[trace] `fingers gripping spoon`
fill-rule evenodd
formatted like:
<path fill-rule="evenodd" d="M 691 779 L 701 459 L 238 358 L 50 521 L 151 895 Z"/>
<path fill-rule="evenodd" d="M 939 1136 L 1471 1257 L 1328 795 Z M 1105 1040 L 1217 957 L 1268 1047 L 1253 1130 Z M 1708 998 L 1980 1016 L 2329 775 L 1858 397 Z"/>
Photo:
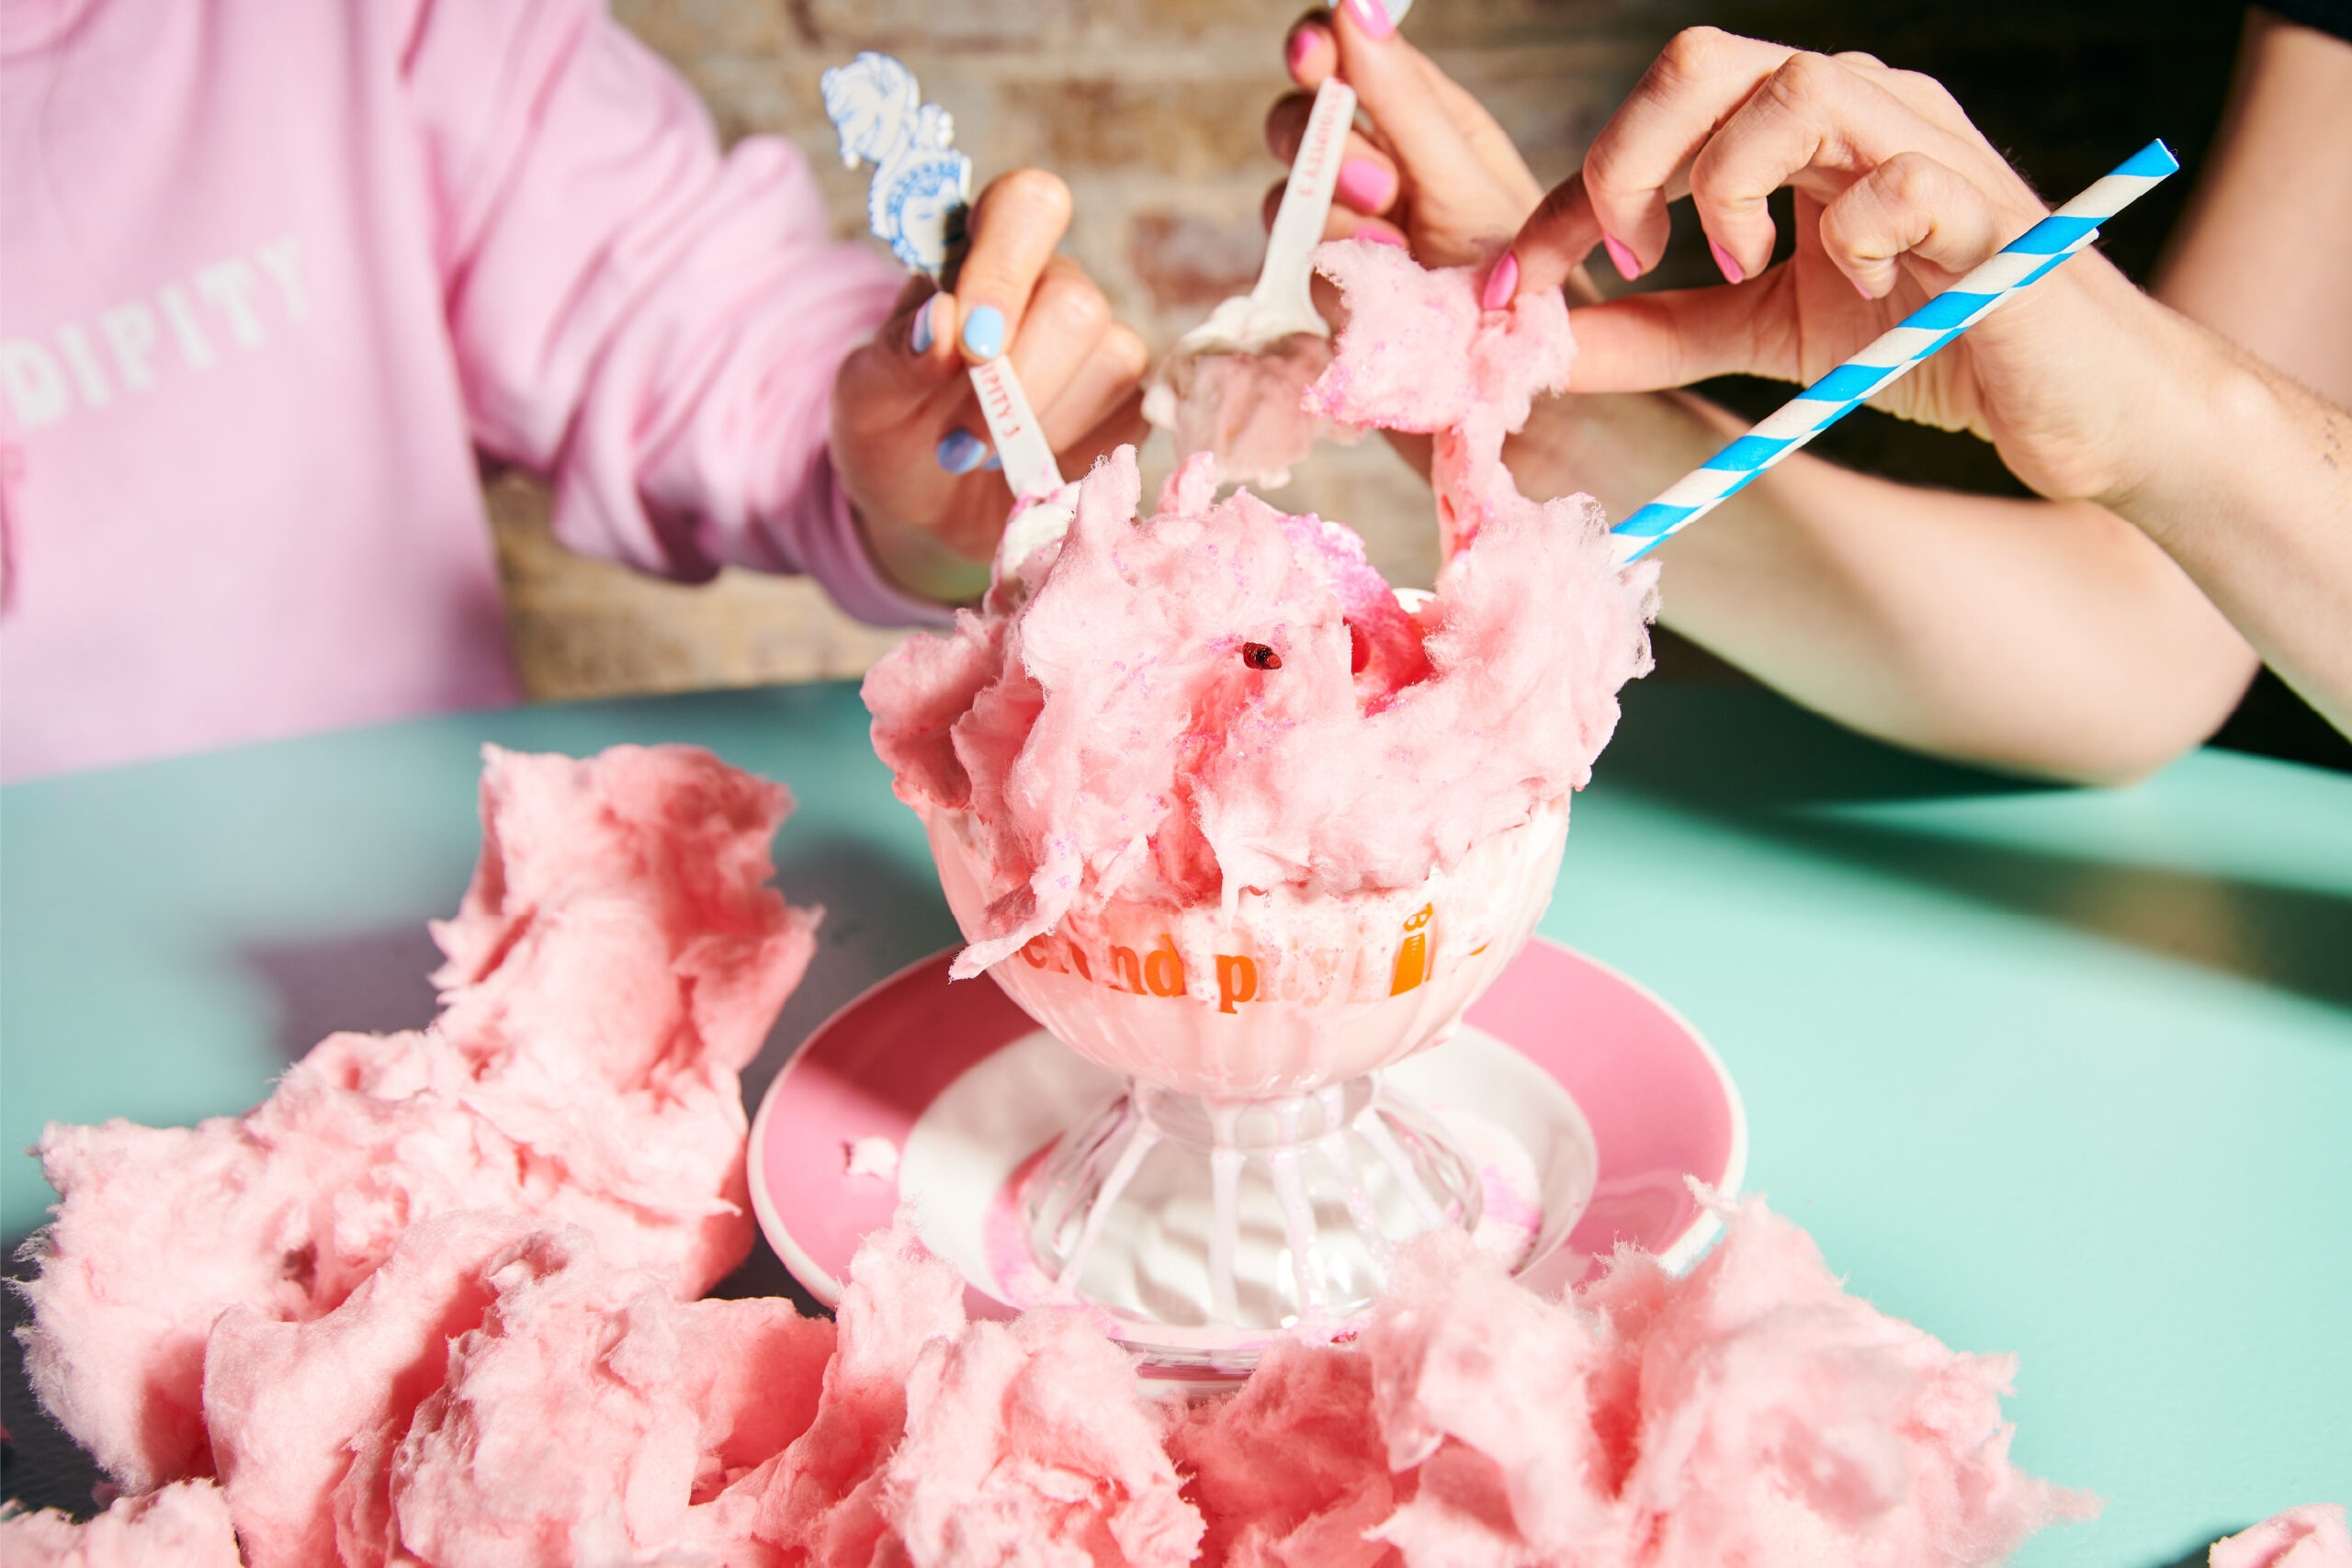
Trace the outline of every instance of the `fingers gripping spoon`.
<path fill-rule="evenodd" d="M 869 51 L 822 73 L 821 89 L 828 115 L 837 129 L 843 164 L 851 169 L 870 162 L 875 169 L 867 203 L 870 231 L 906 265 L 938 280 L 964 243 L 971 191 L 971 160 L 953 146 L 953 118 L 938 105 L 922 103 L 914 73 L 893 56 Z M 968 374 L 1017 507 L 999 550 L 1000 562 L 1017 563 L 1035 546 L 1059 536 L 1073 513 L 1070 493 L 1009 357 L 1001 355 L 972 367 Z"/>

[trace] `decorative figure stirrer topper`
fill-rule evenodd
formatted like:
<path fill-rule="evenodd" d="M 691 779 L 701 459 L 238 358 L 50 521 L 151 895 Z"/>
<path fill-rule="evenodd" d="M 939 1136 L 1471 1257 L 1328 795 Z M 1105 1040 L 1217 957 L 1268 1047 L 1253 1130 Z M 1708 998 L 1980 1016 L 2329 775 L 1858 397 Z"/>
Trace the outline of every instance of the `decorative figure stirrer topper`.
<path fill-rule="evenodd" d="M 844 165 L 854 170 L 863 161 L 876 165 L 867 202 L 870 231 L 887 243 L 901 264 L 938 278 L 964 241 L 971 179 L 971 160 L 954 147 L 952 116 L 938 105 L 922 103 L 916 77 L 902 62 L 888 55 L 870 51 L 859 53 L 851 63 L 824 71 L 820 85 L 827 113 L 837 129 Z"/>

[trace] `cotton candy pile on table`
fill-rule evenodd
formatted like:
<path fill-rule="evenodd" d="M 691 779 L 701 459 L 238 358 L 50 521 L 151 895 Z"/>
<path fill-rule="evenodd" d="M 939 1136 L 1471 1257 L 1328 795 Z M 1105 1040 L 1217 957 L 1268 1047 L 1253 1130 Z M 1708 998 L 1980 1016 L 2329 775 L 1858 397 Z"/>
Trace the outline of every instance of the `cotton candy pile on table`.
<path fill-rule="evenodd" d="M 435 1214 L 484 1208 L 586 1229 L 615 1265 L 645 1270 L 683 1300 L 700 1295 L 745 1257 L 752 1237 L 741 1155 L 747 1127 L 738 1081 L 813 953 L 813 919 L 769 886 L 771 838 L 791 805 L 787 792 L 689 748 L 619 748 L 589 761 L 486 750 L 483 854 L 458 918 L 436 925 L 444 1011 L 427 1031 L 385 1036 L 334 1035 L 311 1050 L 254 1111 L 183 1129 L 51 1126 L 40 1145 L 47 1175 L 62 1198 L 41 1248 L 26 1343 L 30 1378 L 44 1404 L 121 1485 L 137 1492 L 213 1469 L 199 1388 L 215 1320 L 303 1323 L 329 1313 L 369 1278 L 412 1225 Z"/>
<path fill-rule="evenodd" d="M 243 1568 L 223 1494 L 208 1481 L 176 1483 L 153 1493 L 119 1499 L 95 1519 L 80 1524 L 53 1510 L 20 1515 L 0 1506 L 0 1559 L 11 1568 L 149 1568 L 161 1563 L 175 1568 Z"/>
<path fill-rule="evenodd" d="M 2254 1528 L 2216 1543 L 2210 1552 L 2210 1568 L 2352 1568 L 2352 1530 L 2347 1530 L 2346 1508 L 2341 1505 L 2312 1505 L 2288 1509 Z"/>
<path fill-rule="evenodd" d="M 1453 1232 L 1437 1232 L 1413 1244 L 1396 1289 L 1349 1349 L 1281 1346 L 1233 1401 L 1200 1410 L 1170 1440 L 1207 1519 L 1212 1559 L 1305 1568 L 1542 1563 L 1589 1568 L 1815 1568 L 1822 1563 L 1928 1568 L 1996 1562 L 2041 1526 L 2096 1511 L 2092 1501 L 2025 1476 L 2011 1464 L 1998 1401 L 2011 1379 L 2011 1358 L 1962 1356 L 1843 1292 L 1803 1232 L 1750 1200 L 1730 1218 L 1723 1244 L 1686 1278 L 1675 1279 L 1645 1255 L 1622 1254 L 1608 1275 L 1561 1303 L 1536 1299 Z"/>
<path fill-rule="evenodd" d="M 1202 1527 L 1161 1441 L 1172 1410 L 1147 1394 L 1127 1357 L 1074 1314 L 967 1325 L 958 1275 L 921 1250 L 907 1219 L 861 1249 L 836 1324 L 802 1318 L 783 1299 L 678 1302 L 662 1276 L 609 1263 L 583 1229 L 542 1230 L 514 1216 L 463 1212 L 413 1225 L 372 1278 L 321 1319 L 291 1324 L 240 1308 L 224 1316 L 206 1358 L 205 1414 L 222 1478 L 154 1495 L 168 1520 L 128 1503 L 85 1528 L 47 1515 L 0 1522 L 0 1546 L 36 1561 L 117 1562 L 112 1541 L 190 1547 L 178 1560 L 271 1568 L 712 1562 L 747 1568 L 909 1562 L 949 1568 L 1022 1563 L 1170 1568 L 1193 1561 Z"/>
<path fill-rule="evenodd" d="M 877 750 L 893 769 L 899 795 L 926 814 L 960 813 L 978 836 L 987 885 L 986 927 L 956 966 L 965 976 L 994 964 L 1062 920 L 1118 898 L 1182 907 L 1220 903 L 1229 924 L 1248 895 L 1291 889 L 1315 899 L 1417 885 L 1581 785 L 1616 723 L 1618 687 L 1645 669 L 1655 572 L 1611 566 L 1602 513 L 1587 496 L 1538 503 L 1519 496 L 1500 461 L 1501 442 L 1540 392 L 1563 385 L 1573 349 L 1561 300 L 1530 296 L 1505 311 L 1481 312 L 1468 270 L 1426 273 L 1392 248 L 1353 243 L 1320 247 L 1317 261 L 1346 289 L 1351 316 L 1308 400 L 1320 414 L 1350 424 L 1440 432 L 1439 500 L 1452 550 L 1428 602 L 1404 609 L 1344 525 L 1276 512 L 1244 491 L 1219 503 L 1213 460 L 1188 459 L 1143 521 L 1134 454 L 1124 449 L 1085 479 L 1068 536 L 999 568 L 991 594 L 948 636 L 912 638 L 875 668 L 865 685 Z"/>
<path fill-rule="evenodd" d="M 2021 1475 L 2007 1458 L 2007 1358 L 1962 1356 L 1844 1293 L 1802 1232 L 1751 1201 L 1732 1216 L 1718 1251 L 1682 1280 L 1634 1253 L 1566 1303 L 1541 1301 L 1450 1234 L 1414 1242 L 1397 1288 L 1349 1347 L 1280 1344 L 1238 1393 L 1193 1402 L 1152 1385 L 1078 1312 L 1035 1312 L 1010 1325 L 965 1321 L 959 1277 L 921 1250 L 908 1216 L 860 1249 L 835 1325 L 799 1318 L 784 1301 L 676 1301 L 660 1276 L 611 1264 L 586 1233 L 474 1213 L 414 1225 L 368 1282 L 320 1319 L 290 1324 L 243 1308 L 223 1318 L 205 1366 L 206 1420 L 224 1480 L 117 1509 L 81 1540 L 191 1521 L 221 1562 L 231 1517 L 251 1568 L 707 1560 L 741 1565 L 1170 1568 L 1191 1562 L 1264 1568 L 1686 1568 L 1989 1564 L 2041 1525 L 2091 1512 L 2089 1500 Z M 0 1522 L 0 1546 L 44 1558 L 78 1533 L 54 1517 Z M 2222 1568 L 2305 1568 L 2306 1557 L 2216 1555 Z M 2341 1520 L 2312 1509 L 2292 1540 Z"/>

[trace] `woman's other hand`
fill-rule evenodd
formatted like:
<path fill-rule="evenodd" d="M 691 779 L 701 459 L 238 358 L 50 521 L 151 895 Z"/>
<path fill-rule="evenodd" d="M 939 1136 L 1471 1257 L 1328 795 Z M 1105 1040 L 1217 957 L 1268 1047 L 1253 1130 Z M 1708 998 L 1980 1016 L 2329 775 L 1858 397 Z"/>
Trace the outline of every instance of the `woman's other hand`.
<path fill-rule="evenodd" d="M 1578 174 L 1551 193 L 1511 245 L 1519 290 L 1554 287 L 1596 245 L 1631 279 L 1656 265 L 1667 243 L 1669 203 L 1689 196 L 1727 282 L 1721 287 L 1632 296 L 1577 311 L 1579 390 L 1652 390 L 1736 372 L 1807 383 L 1836 366 L 2047 215 L 2048 209 L 1936 81 L 1860 54 L 1808 54 L 1703 28 L 1678 35 L 1594 141 Z M 2095 251 L 2082 253 L 1871 400 L 1897 415 L 1991 439 L 2019 479 L 2050 498 L 2110 501 L 2140 483 L 2154 456 L 2135 437 L 2150 378 L 2164 377 L 2173 337 L 2160 311 Z M 1794 191 L 1794 254 L 1770 265 L 1776 233 L 1766 198 L 1783 186 Z"/>
<path fill-rule="evenodd" d="M 1544 190 L 1500 127 L 1475 98 L 1396 31 L 1379 0 L 1345 0 L 1332 10 L 1315 10 L 1294 24 L 1285 40 L 1285 60 L 1297 90 L 1275 102 L 1264 127 L 1269 149 L 1285 164 L 1295 157 L 1316 89 L 1335 73 L 1352 88 L 1370 128 L 1350 133 L 1326 238 L 1364 237 L 1404 242 L 1421 263 L 1430 267 L 1482 264 L 1494 258 L 1541 199 Z M 1267 195 L 1268 222 L 1281 197 L 1280 182 Z"/>
<path fill-rule="evenodd" d="M 967 371 L 973 366 L 1008 354 L 1065 475 L 1082 474 L 1099 455 L 1141 438 L 1140 380 L 1148 360 L 1140 337 L 1114 319 L 1102 290 L 1077 264 L 1055 253 L 1071 217 L 1071 197 L 1065 182 L 1043 170 L 1023 169 L 998 177 L 983 191 L 972 212 L 969 247 L 948 293 L 918 277 L 873 338 L 843 362 L 833 390 L 831 439 L 834 467 L 879 566 L 907 591 L 943 603 L 967 601 L 986 587 L 989 562 L 1014 500 L 1000 469 Z"/>

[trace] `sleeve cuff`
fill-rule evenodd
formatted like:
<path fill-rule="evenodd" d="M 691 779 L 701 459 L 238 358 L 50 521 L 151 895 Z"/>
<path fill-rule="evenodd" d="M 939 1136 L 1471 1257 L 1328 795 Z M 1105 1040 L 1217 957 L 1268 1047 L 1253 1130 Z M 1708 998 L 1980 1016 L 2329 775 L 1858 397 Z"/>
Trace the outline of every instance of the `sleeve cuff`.
<path fill-rule="evenodd" d="M 809 479 L 818 513 L 804 564 L 807 572 L 823 585 L 838 606 L 858 621 L 876 626 L 944 628 L 955 625 L 955 609 L 905 592 L 890 581 L 873 559 L 826 453 L 820 454 Z"/>

